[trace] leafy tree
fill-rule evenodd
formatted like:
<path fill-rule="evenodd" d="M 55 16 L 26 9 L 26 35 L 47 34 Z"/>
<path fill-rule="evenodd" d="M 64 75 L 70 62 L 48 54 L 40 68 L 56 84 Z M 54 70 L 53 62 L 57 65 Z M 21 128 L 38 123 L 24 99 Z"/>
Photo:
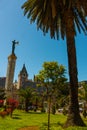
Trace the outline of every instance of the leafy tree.
<path fill-rule="evenodd" d="M 83 116 L 86 117 L 87 115 L 87 83 L 83 82 L 82 81 L 81 86 L 83 87 L 79 88 L 79 98 L 83 103 Z"/>
<path fill-rule="evenodd" d="M 36 111 L 37 111 L 39 103 L 39 98 L 40 98 L 38 93 L 38 89 L 36 87 L 33 92 L 32 98 L 31 101 L 32 105 L 34 105 L 34 106 L 33 110 Z"/>
<path fill-rule="evenodd" d="M 87 83 L 83 82 L 82 85 L 83 85 L 84 93 L 84 99 L 87 103 Z"/>
<path fill-rule="evenodd" d="M 0 88 L 0 106 L 3 106 L 4 101 L 6 98 L 6 94 L 4 89 Z"/>
<path fill-rule="evenodd" d="M 66 81 L 65 74 L 65 67 L 62 65 L 60 65 L 56 62 L 44 62 L 43 65 L 43 69 L 38 73 L 40 74 L 36 75 L 36 79 L 37 81 L 40 85 L 41 86 L 45 87 L 46 92 L 48 100 L 48 130 L 49 130 L 50 124 L 50 111 L 52 100 L 53 99 L 55 99 L 56 93 L 57 89 L 58 91 L 58 86 L 60 86 L 63 82 L 63 81 L 65 82 Z"/>
<path fill-rule="evenodd" d="M 48 98 L 46 96 L 46 92 L 43 86 L 41 86 L 43 85 L 36 82 L 37 86 L 36 84 L 37 88 L 36 88 L 38 92 L 37 93 L 38 106 L 41 108 L 41 112 L 45 112 L 44 103 L 44 101 Z M 37 78 L 37 75 L 36 76 Z M 35 80 L 36 80 L 36 79 L 35 78 Z"/>
<path fill-rule="evenodd" d="M 57 92 L 58 90 L 57 101 L 58 108 L 64 107 L 68 108 L 69 104 L 69 84 L 67 83 L 63 83 L 62 81 L 61 88 L 59 85 Z"/>
<path fill-rule="evenodd" d="M 58 40 L 60 35 L 63 40 L 66 37 L 67 50 L 68 60 L 69 75 L 70 85 L 70 104 L 68 117 L 66 122 L 65 127 L 67 127 L 73 125 L 83 126 L 85 125 L 79 113 L 78 93 L 78 77 L 76 56 L 75 37 L 77 33 L 77 29 L 79 33 L 82 31 L 86 34 L 87 28 L 87 22 L 85 16 L 85 12 L 87 16 L 87 4 L 86 0 L 46 0 L 28 0 L 23 4 L 22 8 L 24 9 L 24 15 L 27 15 L 27 18 L 30 18 L 31 23 L 34 22 L 36 22 L 38 30 L 39 28 L 43 31 L 44 35 L 49 32 L 50 32 L 50 36 L 55 39 L 56 37 Z"/>
<path fill-rule="evenodd" d="M 6 99 L 6 95 L 5 90 L 0 88 L 0 100 L 2 100 Z"/>
<path fill-rule="evenodd" d="M 20 89 L 19 92 L 19 96 L 20 96 L 24 99 L 25 107 L 25 111 L 28 112 L 28 107 L 33 95 L 33 88 L 29 87 L 28 87 L 24 89 Z"/>

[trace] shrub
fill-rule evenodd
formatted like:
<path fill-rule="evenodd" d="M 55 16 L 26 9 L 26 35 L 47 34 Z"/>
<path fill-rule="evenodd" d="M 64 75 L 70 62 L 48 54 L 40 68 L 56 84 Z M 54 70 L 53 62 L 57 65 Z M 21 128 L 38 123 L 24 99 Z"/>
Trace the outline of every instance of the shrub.
<path fill-rule="evenodd" d="M 7 104 L 9 107 L 13 107 L 14 109 L 18 107 L 18 101 L 14 99 L 10 99 L 12 98 L 8 99 L 7 100 Z"/>
<path fill-rule="evenodd" d="M 10 99 L 12 98 L 8 99 L 7 100 L 7 104 L 8 108 L 7 107 L 6 112 L 8 110 L 9 114 L 10 112 L 10 114 L 12 118 L 12 114 L 14 110 L 14 109 L 18 107 L 18 101 L 14 99 Z"/>

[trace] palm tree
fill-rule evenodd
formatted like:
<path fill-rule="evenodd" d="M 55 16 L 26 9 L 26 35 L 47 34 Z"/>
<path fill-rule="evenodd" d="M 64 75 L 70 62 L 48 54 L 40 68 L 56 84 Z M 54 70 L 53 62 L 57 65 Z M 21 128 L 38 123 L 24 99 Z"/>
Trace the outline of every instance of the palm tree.
<path fill-rule="evenodd" d="M 19 92 L 19 96 L 23 98 L 24 99 L 25 107 L 25 111 L 28 112 L 28 107 L 33 95 L 33 89 L 30 87 L 28 87 L 24 89 L 20 89 Z"/>
<path fill-rule="evenodd" d="M 65 124 L 66 127 L 70 125 L 74 125 L 83 126 L 85 125 L 80 116 L 79 112 L 78 93 L 78 77 L 76 55 L 75 41 L 75 37 L 77 33 L 77 29 L 78 30 L 79 34 L 82 30 L 85 34 L 87 30 L 87 22 L 85 16 L 86 11 L 87 9 L 85 7 L 85 2 L 82 7 L 81 3 L 82 4 L 81 0 L 28 0 L 23 4 L 22 8 L 24 9 L 24 15 L 27 15 L 27 18 L 30 18 L 31 23 L 36 21 L 37 27 L 38 30 L 39 28 L 43 31 L 44 35 L 49 32 L 50 32 L 51 39 L 52 38 L 57 39 L 61 36 L 62 40 L 63 39 L 66 37 L 67 50 L 68 60 L 69 78 L 70 82 L 70 103 L 69 112 L 67 120 Z M 82 0 L 84 1 L 86 0 Z"/>

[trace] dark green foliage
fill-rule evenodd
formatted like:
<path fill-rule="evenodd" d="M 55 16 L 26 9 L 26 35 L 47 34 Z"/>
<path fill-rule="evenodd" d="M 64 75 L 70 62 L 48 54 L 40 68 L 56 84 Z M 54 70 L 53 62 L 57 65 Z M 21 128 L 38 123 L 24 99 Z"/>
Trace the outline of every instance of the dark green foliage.
<path fill-rule="evenodd" d="M 29 87 L 28 87 L 24 89 L 20 89 L 19 91 L 19 95 L 21 99 L 22 97 L 22 103 L 20 104 L 24 104 L 25 110 L 27 113 L 28 111 L 28 107 L 31 102 L 31 100 L 34 94 L 34 92 L 33 88 Z"/>
<path fill-rule="evenodd" d="M 86 118 L 87 114 L 86 110 L 84 110 L 83 113 L 84 118 Z"/>
<path fill-rule="evenodd" d="M 84 8 L 86 12 L 87 5 L 86 3 L 86 7 L 84 6 L 86 2 L 86 0 L 85 0 L 84 5 L 82 0 L 82 2 L 77 0 L 51 0 L 50 2 L 47 0 L 43 1 L 45 0 L 37 1 L 39 0 L 28 0 L 23 4 L 22 9 L 24 9 L 24 15 L 27 15 L 27 18 L 30 18 L 30 21 L 31 23 L 36 22 L 38 30 L 39 28 L 43 31 L 44 35 L 49 32 L 50 29 L 50 34 L 51 38 L 55 38 L 59 39 L 60 35 L 63 40 L 65 38 L 67 34 L 66 33 L 67 31 L 66 26 L 67 16 L 66 18 L 67 13 L 69 16 L 69 11 L 71 12 L 72 18 L 74 21 L 73 27 L 72 30 L 74 34 L 75 37 L 78 28 L 79 33 L 80 33 L 82 29 L 84 32 L 84 34 L 87 28 L 87 25 L 86 20 L 84 16 L 83 10 Z M 83 9 L 82 6 L 82 4 L 83 5 Z M 73 17 L 74 15 L 74 19 Z"/>
<path fill-rule="evenodd" d="M 43 106 L 41 109 L 42 114 L 43 113 L 45 113 L 45 110 Z"/>
<path fill-rule="evenodd" d="M 4 89 L 0 88 L 0 106 L 1 108 L 4 104 L 4 100 L 6 99 L 6 94 Z"/>
<path fill-rule="evenodd" d="M 56 109 L 54 104 L 52 107 L 52 114 L 55 114 L 56 113 Z"/>
<path fill-rule="evenodd" d="M 0 88 L 0 100 L 2 100 L 6 99 L 6 94 L 4 89 Z"/>
<path fill-rule="evenodd" d="M 63 114 L 65 115 L 69 112 L 68 111 L 64 106 L 63 110 Z"/>

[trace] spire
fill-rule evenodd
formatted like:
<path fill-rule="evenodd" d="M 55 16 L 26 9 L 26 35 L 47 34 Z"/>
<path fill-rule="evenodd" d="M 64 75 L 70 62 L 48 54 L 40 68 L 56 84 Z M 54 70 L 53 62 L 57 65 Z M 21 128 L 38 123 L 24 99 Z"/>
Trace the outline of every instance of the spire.
<path fill-rule="evenodd" d="M 25 64 L 23 64 L 22 71 L 21 69 L 20 74 L 24 74 L 24 73 L 28 76 L 27 70 L 25 66 Z"/>

